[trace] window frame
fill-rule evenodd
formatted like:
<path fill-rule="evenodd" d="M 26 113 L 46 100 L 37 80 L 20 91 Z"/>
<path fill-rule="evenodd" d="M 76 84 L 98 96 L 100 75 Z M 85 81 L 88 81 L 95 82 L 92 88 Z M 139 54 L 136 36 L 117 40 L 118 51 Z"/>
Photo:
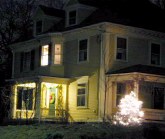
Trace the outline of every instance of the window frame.
<path fill-rule="evenodd" d="M 35 33 L 36 35 L 40 35 L 43 31 L 43 20 L 38 20 L 36 21 L 35 22 Z M 40 22 L 41 22 L 41 27 L 38 27 L 37 23 Z M 38 32 L 38 29 L 40 29 L 40 32 Z"/>
<path fill-rule="evenodd" d="M 16 106 L 16 110 L 20 110 L 33 111 L 34 109 L 34 94 L 35 88 L 31 87 L 27 87 L 17 86 L 17 96 L 16 100 L 17 98 Z M 31 109 L 29 109 L 29 104 L 27 108 L 23 103 L 24 103 L 24 99 L 28 93 L 28 100 L 30 98 L 30 94 L 29 96 L 30 91 L 28 90 L 32 90 L 31 95 L 32 95 L 31 98 L 32 96 L 31 100 L 32 104 L 31 105 Z M 19 88 L 18 90 L 19 87 L 21 92 L 19 92 Z M 20 95 L 21 97 L 22 98 L 19 97 Z M 18 102 L 19 101 L 21 102 Z M 19 105 L 21 106 L 18 106 Z M 21 108 L 18 108 L 19 107 Z"/>
<path fill-rule="evenodd" d="M 82 39 L 78 40 L 78 60 L 77 58 L 78 62 L 79 63 L 84 63 L 89 61 L 89 39 L 87 38 Z M 81 60 L 80 62 L 80 43 L 81 41 L 85 41 L 86 39 L 87 43 L 86 48 L 87 46 L 86 51 L 87 54 L 86 55 L 87 58 L 85 60 Z M 82 49 L 81 51 L 83 51 Z M 84 51 L 84 53 L 85 53 L 85 52 Z"/>
<path fill-rule="evenodd" d="M 76 102 L 76 107 L 79 108 L 87 108 L 88 106 L 88 82 L 78 82 L 77 85 L 77 89 Z M 83 87 L 79 87 L 79 85 L 80 85 L 85 85 L 84 90 L 85 88 L 85 93 L 83 94 L 78 94 L 78 90 Z M 82 105 L 77 105 L 79 104 L 78 101 L 78 97 L 84 97 L 84 103 L 86 104 Z"/>
<path fill-rule="evenodd" d="M 58 44 L 54 44 L 54 62 L 53 60 L 54 65 L 62 65 L 62 44 L 60 43 L 56 43 Z M 60 49 L 61 49 L 59 53 L 57 55 L 56 50 L 56 45 L 60 45 Z M 56 56 L 60 56 L 60 60 L 59 63 L 56 63 Z"/>
<path fill-rule="evenodd" d="M 150 60 L 149 58 L 150 61 L 148 62 L 152 65 L 157 66 L 161 66 L 161 44 L 156 42 L 150 42 L 150 53 L 149 51 L 150 56 L 149 54 Z M 152 54 L 158 55 L 158 54 L 154 53 L 152 53 L 152 44 L 159 45 L 159 59 L 159 64 L 156 64 L 152 63 Z"/>
<path fill-rule="evenodd" d="M 43 45 L 41 47 L 41 52 L 40 61 L 41 65 L 40 63 L 41 67 L 48 66 L 49 64 L 49 59 L 50 53 L 48 52 L 50 52 L 49 48 L 50 50 L 50 45 L 48 44 Z M 47 54 L 44 54 L 44 50 L 43 52 L 44 48 L 42 47 L 45 47 L 48 46 L 48 49 Z M 44 64 L 44 57 L 47 57 L 46 61 L 47 60 L 46 64 Z"/>
<path fill-rule="evenodd" d="M 116 92 L 115 97 L 116 95 L 115 100 L 115 106 L 117 107 L 119 105 L 120 101 L 126 94 L 126 90 L 127 84 L 124 82 L 116 82 Z M 120 93 L 118 93 L 118 88 L 119 84 L 124 86 L 124 91 Z M 118 98 L 119 98 L 119 99 L 118 100 Z"/>
<path fill-rule="evenodd" d="M 115 60 L 120 61 L 127 62 L 128 60 L 128 37 L 122 36 L 116 36 L 115 43 L 115 49 L 116 51 L 115 56 Z M 122 59 L 117 58 L 118 50 L 119 49 L 123 50 L 121 49 L 123 48 L 118 48 L 118 38 L 125 39 L 126 40 L 126 44 L 125 48 L 126 46 L 125 51 L 125 59 L 124 59 L 120 58 Z"/>
<path fill-rule="evenodd" d="M 72 10 L 68 11 L 68 26 L 72 26 L 77 24 L 77 10 L 75 9 L 76 10 Z M 71 18 L 70 15 L 71 12 L 75 12 L 76 15 L 74 15 L 76 16 Z M 75 22 L 74 23 L 70 23 L 70 20 L 73 20 L 74 18 Z"/>

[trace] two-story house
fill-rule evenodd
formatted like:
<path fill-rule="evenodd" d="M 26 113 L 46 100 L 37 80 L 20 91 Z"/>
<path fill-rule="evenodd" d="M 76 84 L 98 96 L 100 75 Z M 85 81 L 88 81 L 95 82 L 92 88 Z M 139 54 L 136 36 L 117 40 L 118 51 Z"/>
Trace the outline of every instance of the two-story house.
<path fill-rule="evenodd" d="M 105 0 L 103 2 L 99 0 L 69 0 L 62 10 L 41 6 L 39 6 L 33 18 L 34 23 L 33 36 L 31 39 L 9 45 L 13 53 L 13 60 L 12 79 L 8 80 L 12 82 L 11 109 L 11 119 L 35 118 L 40 120 L 51 119 L 59 119 L 71 121 L 99 121 L 105 119 L 110 119 L 115 112 L 120 99 L 125 94 L 133 90 L 143 102 L 143 108 L 145 112 L 145 119 L 161 120 L 165 119 L 165 59 L 163 55 L 165 52 L 165 34 L 158 17 L 156 23 L 155 21 L 150 24 L 150 19 L 145 19 L 150 12 L 139 17 L 135 9 L 131 7 L 131 3 L 127 3 L 123 2 L 119 7 L 116 2 Z M 162 11 L 150 3 L 145 1 L 143 8 L 147 5 L 149 10 L 153 9 L 160 12 Z M 129 8 L 134 11 L 135 17 L 131 14 L 126 12 L 125 8 Z M 165 16 L 162 13 L 163 19 Z"/>

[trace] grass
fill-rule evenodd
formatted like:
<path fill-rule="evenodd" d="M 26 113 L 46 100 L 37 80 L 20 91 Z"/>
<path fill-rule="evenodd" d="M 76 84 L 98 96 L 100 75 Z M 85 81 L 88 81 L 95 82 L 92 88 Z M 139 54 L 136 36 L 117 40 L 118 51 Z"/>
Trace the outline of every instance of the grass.
<path fill-rule="evenodd" d="M 161 139 L 165 137 L 165 133 L 160 130 L 159 126 L 149 125 L 145 125 L 134 127 L 130 127 L 116 126 L 112 125 L 109 123 L 93 123 L 73 124 L 54 124 L 42 123 L 42 124 L 22 125 L 16 125 L 0 126 L 0 139 L 154 139 L 153 137 Z M 156 136 L 153 135 L 154 132 Z"/>

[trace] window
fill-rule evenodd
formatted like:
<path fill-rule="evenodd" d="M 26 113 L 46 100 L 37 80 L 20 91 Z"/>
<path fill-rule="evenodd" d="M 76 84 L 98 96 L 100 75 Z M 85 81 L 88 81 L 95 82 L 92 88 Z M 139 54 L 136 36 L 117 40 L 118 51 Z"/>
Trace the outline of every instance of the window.
<path fill-rule="evenodd" d="M 54 60 L 54 64 L 61 64 L 61 44 L 55 44 L 55 49 Z"/>
<path fill-rule="evenodd" d="M 148 84 L 141 84 L 140 87 L 139 94 L 139 98 L 142 102 L 143 100 L 143 106 L 144 108 L 157 109 L 164 109 L 165 93 L 164 87 L 163 86 L 159 86 L 147 83 Z"/>
<path fill-rule="evenodd" d="M 117 46 L 116 59 L 121 60 L 127 60 L 127 42 L 126 38 L 123 38 L 117 37 Z"/>
<path fill-rule="evenodd" d="M 77 107 L 86 107 L 87 105 L 87 83 L 81 83 L 83 84 L 78 84 L 77 98 Z"/>
<path fill-rule="evenodd" d="M 69 14 L 69 25 L 73 25 L 76 24 L 76 11 L 70 11 Z"/>
<path fill-rule="evenodd" d="M 86 39 L 82 40 L 80 40 L 79 43 L 79 60 L 78 58 L 79 62 L 87 61 L 88 59 L 88 40 Z"/>
<path fill-rule="evenodd" d="M 151 64 L 158 65 L 160 65 L 160 44 L 158 44 L 152 43 L 151 46 Z"/>
<path fill-rule="evenodd" d="M 42 45 L 41 52 L 41 66 L 45 66 L 48 65 L 49 53 L 49 45 L 44 45 L 43 47 Z"/>
<path fill-rule="evenodd" d="M 38 35 L 42 33 L 42 21 L 40 20 L 36 22 L 36 35 Z"/>
<path fill-rule="evenodd" d="M 21 72 L 25 71 L 34 70 L 34 65 L 35 67 L 34 63 L 35 65 L 34 61 L 35 55 L 35 50 L 30 50 L 32 51 L 25 52 L 21 52 L 20 63 L 20 70 Z"/>
<path fill-rule="evenodd" d="M 126 88 L 126 84 L 124 83 L 117 83 L 117 87 L 116 100 L 116 106 L 119 105 L 120 101 L 123 97 L 125 94 Z"/>
<path fill-rule="evenodd" d="M 17 109 L 22 110 L 32 110 L 33 108 L 33 96 L 34 88 L 24 87 L 17 87 Z"/>

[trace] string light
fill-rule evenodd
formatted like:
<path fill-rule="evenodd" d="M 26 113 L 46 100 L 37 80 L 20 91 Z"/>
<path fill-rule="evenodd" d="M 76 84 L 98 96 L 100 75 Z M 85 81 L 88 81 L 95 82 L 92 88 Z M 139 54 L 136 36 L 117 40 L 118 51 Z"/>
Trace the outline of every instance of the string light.
<path fill-rule="evenodd" d="M 125 95 L 125 97 L 121 99 L 119 104 L 118 106 L 118 110 L 114 117 L 114 119 L 113 123 L 116 124 L 120 124 L 125 126 L 132 125 L 140 125 L 142 121 L 142 117 L 144 116 L 144 112 L 140 110 L 142 106 L 142 101 L 139 101 L 137 97 L 136 98 L 136 94 L 132 91 L 131 92 L 129 95 Z"/>

